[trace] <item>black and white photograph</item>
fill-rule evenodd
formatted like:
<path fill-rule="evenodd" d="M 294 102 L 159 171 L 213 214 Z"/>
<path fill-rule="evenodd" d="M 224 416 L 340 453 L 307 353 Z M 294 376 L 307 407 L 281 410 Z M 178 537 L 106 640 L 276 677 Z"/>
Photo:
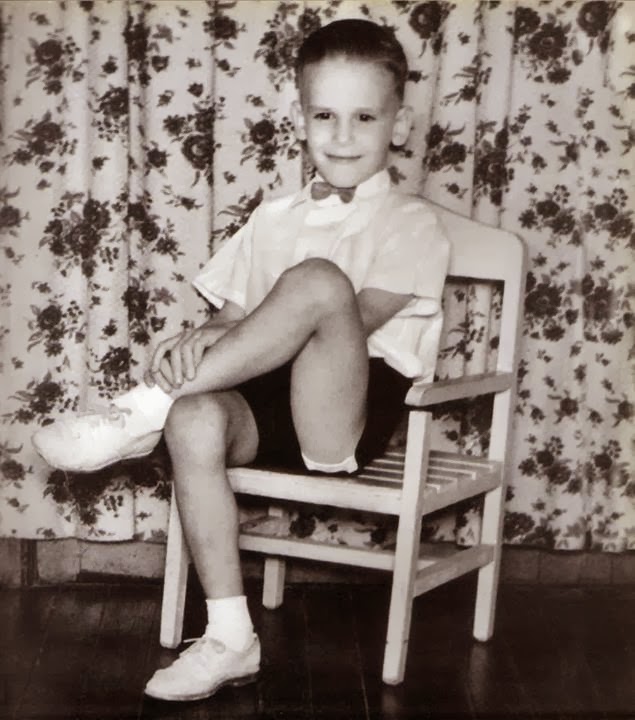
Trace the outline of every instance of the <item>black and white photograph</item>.
<path fill-rule="evenodd" d="M 0 720 L 635 720 L 635 0 L 0 0 Z"/>

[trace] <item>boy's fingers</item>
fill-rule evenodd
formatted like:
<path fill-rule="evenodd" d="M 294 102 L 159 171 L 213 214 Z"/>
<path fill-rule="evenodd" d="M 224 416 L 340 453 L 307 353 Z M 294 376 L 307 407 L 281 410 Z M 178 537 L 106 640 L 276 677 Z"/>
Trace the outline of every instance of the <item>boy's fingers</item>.
<path fill-rule="evenodd" d="M 159 386 L 166 394 L 170 394 L 174 388 L 167 380 L 162 373 L 158 373 L 155 377 L 156 377 L 156 382 Z"/>
<path fill-rule="evenodd" d="M 194 367 L 198 368 L 204 353 L 205 347 L 203 343 L 200 340 L 195 343 L 194 348 L 193 358 L 194 362 Z"/>
<path fill-rule="evenodd" d="M 165 358 L 157 372 L 152 375 L 155 381 L 164 392 L 169 393 L 173 391 L 175 387 L 175 385 L 172 374 L 172 369 L 167 358 Z"/>
<path fill-rule="evenodd" d="M 160 364 L 164 356 L 166 351 L 164 350 L 165 340 L 164 342 L 159 343 L 155 349 L 152 357 L 148 372 L 153 375 L 158 371 Z"/>
<path fill-rule="evenodd" d="M 172 377 L 173 386 L 179 387 L 182 385 L 183 379 L 182 361 L 181 352 L 182 347 L 176 346 L 171 351 L 169 360 Z"/>
<path fill-rule="evenodd" d="M 197 336 L 193 335 L 181 347 L 181 355 L 183 371 L 186 379 L 191 381 L 195 376 L 196 367 L 194 359 L 194 349 L 196 346 L 196 340 Z"/>
<path fill-rule="evenodd" d="M 160 367 L 154 375 L 156 381 L 161 377 L 171 386 L 174 386 L 174 379 L 172 369 L 169 358 L 165 357 L 163 360 Z"/>
<path fill-rule="evenodd" d="M 182 385 L 184 378 L 190 380 L 195 377 L 197 368 L 205 348 L 200 345 L 201 331 L 196 331 L 192 333 L 185 332 L 160 342 L 155 351 L 147 375 L 146 384 L 156 383 L 165 391 L 167 387 L 171 390 Z"/>
<path fill-rule="evenodd" d="M 174 336 L 176 337 L 169 338 L 159 343 L 153 355 L 150 367 L 150 371 L 154 376 L 158 372 L 163 360 L 169 351 L 178 343 L 180 336 Z"/>

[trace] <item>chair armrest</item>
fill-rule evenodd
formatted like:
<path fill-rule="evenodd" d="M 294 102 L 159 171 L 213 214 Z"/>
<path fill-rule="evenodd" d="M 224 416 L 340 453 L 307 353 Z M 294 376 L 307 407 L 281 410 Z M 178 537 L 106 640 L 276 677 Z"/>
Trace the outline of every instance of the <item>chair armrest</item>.
<path fill-rule="evenodd" d="M 413 384 L 406 397 L 406 404 L 412 406 L 423 407 L 449 401 L 509 390 L 514 385 L 514 374 L 506 372 L 495 372 L 465 376 L 460 378 L 444 380 L 430 383 Z"/>

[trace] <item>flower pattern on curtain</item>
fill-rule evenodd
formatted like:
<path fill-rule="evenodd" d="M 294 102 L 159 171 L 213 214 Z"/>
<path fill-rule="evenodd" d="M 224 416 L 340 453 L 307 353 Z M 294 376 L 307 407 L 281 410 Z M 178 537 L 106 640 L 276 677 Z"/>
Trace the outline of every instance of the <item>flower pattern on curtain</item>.
<path fill-rule="evenodd" d="M 339 17 L 366 17 L 394 28 L 410 59 L 407 99 L 415 111 L 415 126 L 407 146 L 392 157 L 390 171 L 395 182 L 457 212 L 520 234 L 530 254 L 505 542 L 563 549 L 593 548 L 616 551 L 635 548 L 632 349 L 633 188 L 634 6 L 612 1 L 452 2 L 398 0 L 277 2 L 273 0 L 139 2 L 131 0 L 45 2 L 19 1 L 1 3 L 0 340 L 1 344 L 0 535 L 30 538 L 162 539 L 165 535 L 170 484 L 168 459 L 161 447 L 147 460 L 118 465 L 85 477 L 50 470 L 31 449 L 30 434 L 48 419 L 107 400 L 138 381 L 157 341 L 205 318 L 210 309 L 188 284 L 202 264 L 244 221 L 262 198 L 298 190 L 308 171 L 286 113 L 294 96 L 292 60 L 304 34 Z M 477 285 L 466 295 L 449 285 L 446 294 L 447 324 L 439 374 L 483 370 L 497 337 L 484 337 L 482 315 L 497 310 L 497 293 Z M 290 532 L 343 542 L 382 543 L 391 530 L 374 518 L 333 518 L 329 512 L 306 509 L 289 516 Z M 452 406 L 440 408 L 439 441 L 479 454 L 486 446 L 487 405 L 474 401 L 460 418 Z M 424 531 L 430 537 L 472 542 L 478 531 L 469 503 L 457 517 L 431 518 Z M 472 324 L 471 338 L 455 341 L 467 318 Z"/>

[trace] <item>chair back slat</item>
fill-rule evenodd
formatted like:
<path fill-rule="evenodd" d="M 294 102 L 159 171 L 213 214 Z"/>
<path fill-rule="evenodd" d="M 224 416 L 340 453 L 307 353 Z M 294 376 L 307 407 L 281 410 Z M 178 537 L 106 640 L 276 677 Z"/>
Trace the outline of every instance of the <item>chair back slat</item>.
<path fill-rule="evenodd" d="M 523 263 L 518 261 L 523 257 L 524 248 L 521 241 L 514 233 L 489 226 L 475 220 L 461 216 L 433 203 L 429 203 L 441 220 L 452 243 L 452 251 L 448 275 L 493 281 L 498 280 L 515 284 L 519 281 L 518 269 Z"/>
<path fill-rule="evenodd" d="M 503 304 L 501 314 L 500 339 L 496 369 L 503 372 L 515 371 L 517 364 L 517 355 L 524 295 L 526 264 L 526 251 L 524 245 L 518 236 L 511 232 L 488 226 L 482 223 L 456 214 L 433 203 L 429 203 L 438 215 L 452 244 L 448 276 L 471 278 L 481 281 L 504 281 Z"/>

